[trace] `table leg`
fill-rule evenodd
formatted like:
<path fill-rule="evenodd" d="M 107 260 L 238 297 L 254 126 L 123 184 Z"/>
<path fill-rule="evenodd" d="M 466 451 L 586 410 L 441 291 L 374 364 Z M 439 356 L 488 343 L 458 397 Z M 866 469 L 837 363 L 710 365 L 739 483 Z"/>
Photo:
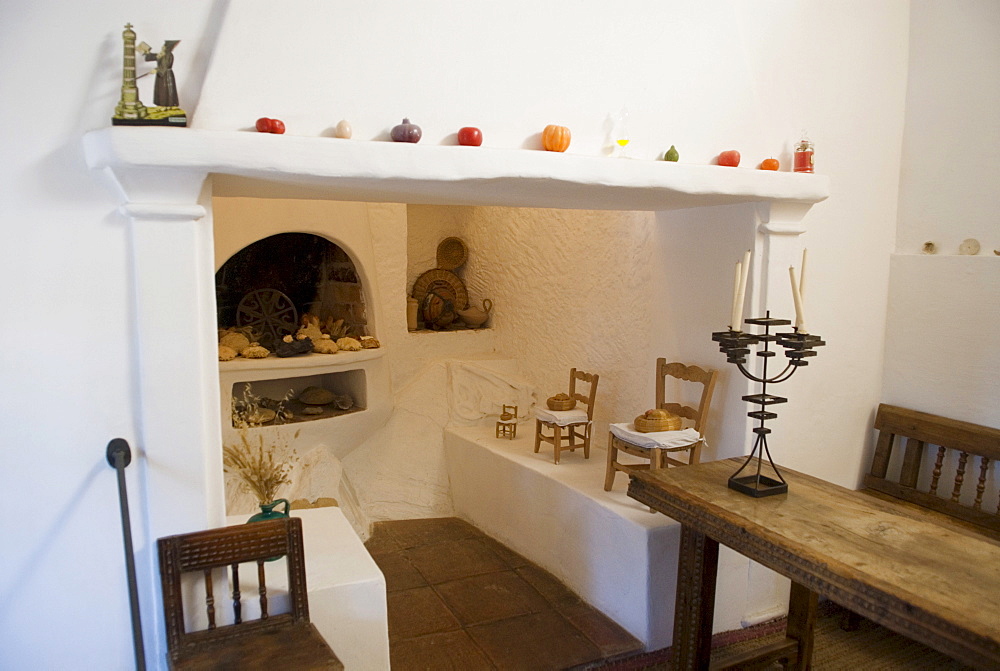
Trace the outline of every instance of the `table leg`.
<path fill-rule="evenodd" d="M 791 668 L 797 671 L 806 671 L 811 668 L 811 660 L 813 649 L 813 634 L 818 608 L 818 595 L 800 584 L 793 581 L 791 584 L 786 632 L 787 637 L 798 641 L 798 652 L 796 664 Z"/>
<path fill-rule="evenodd" d="M 719 543 L 692 528 L 682 525 L 678 567 L 678 576 L 674 617 L 673 652 L 673 669 L 683 670 L 708 669 L 711 653 L 711 644 L 719 549 Z"/>

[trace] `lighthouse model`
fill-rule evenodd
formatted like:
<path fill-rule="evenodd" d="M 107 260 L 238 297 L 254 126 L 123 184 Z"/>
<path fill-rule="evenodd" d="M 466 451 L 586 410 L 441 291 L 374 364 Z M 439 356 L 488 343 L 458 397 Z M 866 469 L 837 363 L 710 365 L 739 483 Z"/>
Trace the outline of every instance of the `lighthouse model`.
<path fill-rule="evenodd" d="M 153 53 L 150 47 L 144 41 L 136 46 L 136 35 L 131 24 L 126 24 L 123 33 L 123 71 L 121 91 L 121 98 L 116 106 L 112 120 L 112 125 L 152 125 L 185 127 L 187 123 L 186 113 L 179 106 L 176 83 L 172 70 L 174 47 L 180 42 L 176 40 L 166 41 L 158 53 Z M 139 99 L 137 80 L 146 74 L 155 74 L 156 80 L 154 98 L 155 106 L 147 107 Z M 136 76 L 136 49 L 142 52 L 146 61 L 156 61 L 156 68 L 143 75 Z"/>

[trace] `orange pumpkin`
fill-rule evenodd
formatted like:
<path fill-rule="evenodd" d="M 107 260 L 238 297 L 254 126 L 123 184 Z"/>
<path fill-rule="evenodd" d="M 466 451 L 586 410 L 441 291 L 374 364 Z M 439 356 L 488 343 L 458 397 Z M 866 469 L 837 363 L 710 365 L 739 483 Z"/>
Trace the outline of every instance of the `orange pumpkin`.
<path fill-rule="evenodd" d="M 542 142 L 545 150 L 557 152 L 565 152 L 570 145 L 571 137 L 570 131 L 567 127 L 556 125 L 547 125 L 542 134 Z"/>

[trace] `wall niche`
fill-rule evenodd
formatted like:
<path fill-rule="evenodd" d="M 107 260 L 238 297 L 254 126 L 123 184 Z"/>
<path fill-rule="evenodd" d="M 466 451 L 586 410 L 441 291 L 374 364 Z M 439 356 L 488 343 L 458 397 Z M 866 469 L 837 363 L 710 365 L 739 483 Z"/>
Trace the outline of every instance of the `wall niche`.
<path fill-rule="evenodd" d="M 345 335 L 356 337 L 368 334 L 368 320 L 361 281 L 351 257 L 339 246 L 323 237 L 307 233 L 278 233 L 247 245 L 227 260 L 215 274 L 218 328 L 247 327 L 254 329 L 255 339 L 272 352 L 277 340 L 296 331 L 306 314 L 315 316 L 323 329 L 335 338 Z"/>
<path fill-rule="evenodd" d="M 361 369 L 346 370 L 301 376 L 264 379 L 234 383 L 231 388 L 232 398 L 232 411 L 229 422 L 233 428 L 251 428 L 265 425 L 272 426 L 337 417 L 366 410 L 367 398 L 365 371 Z"/>

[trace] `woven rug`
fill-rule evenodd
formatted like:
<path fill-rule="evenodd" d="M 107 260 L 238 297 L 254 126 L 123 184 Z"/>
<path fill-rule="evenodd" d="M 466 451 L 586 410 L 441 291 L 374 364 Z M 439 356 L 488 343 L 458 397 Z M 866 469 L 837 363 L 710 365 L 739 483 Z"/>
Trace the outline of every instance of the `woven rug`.
<path fill-rule="evenodd" d="M 857 630 L 849 632 L 840 629 L 840 622 L 845 609 L 831 602 L 825 601 L 820 604 L 814 636 L 814 651 L 811 668 L 818 671 L 885 671 L 896 670 L 919 671 L 968 671 L 970 668 L 930 648 L 864 619 Z M 717 634 L 712 640 L 713 660 L 723 660 L 728 656 L 767 643 L 784 639 L 785 618 L 778 618 L 749 628 Z M 589 667 L 587 671 L 667 671 L 670 667 L 671 648 L 639 654 Z M 780 669 L 781 665 L 775 664 L 768 669 Z"/>

